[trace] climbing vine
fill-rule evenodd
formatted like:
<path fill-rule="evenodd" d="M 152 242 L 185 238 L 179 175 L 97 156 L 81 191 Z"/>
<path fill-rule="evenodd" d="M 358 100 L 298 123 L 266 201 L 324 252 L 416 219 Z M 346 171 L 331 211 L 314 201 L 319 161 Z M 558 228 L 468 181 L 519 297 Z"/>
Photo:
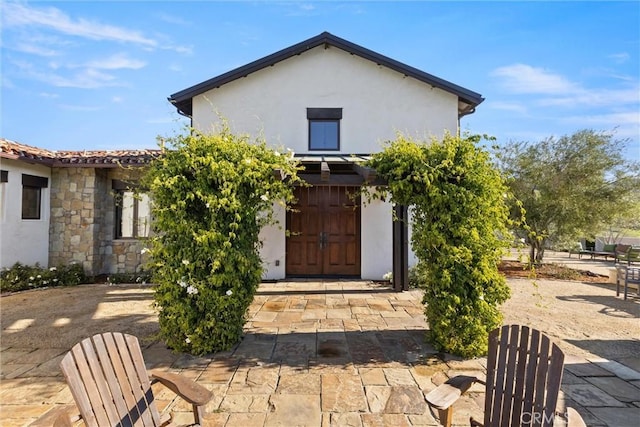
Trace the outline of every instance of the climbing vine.
<path fill-rule="evenodd" d="M 430 327 L 429 338 L 439 350 L 468 357 L 485 354 L 488 346 L 488 332 L 502 324 L 499 306 L 508 299 L 510 292 L 505 279 L 498 271 L 498 264 L 504 249 L 509 246 L 507 225 L 509 212 L 505 200 L 507 189 L 499 173 L 492 165 L 488 153 L 479 147 L 480 136 L 455 137 L 447 134 L 441 141 L 420 142 L 399 134 L 397 140 L 388 143 L 383 152 L 375 154 L 367 164 L 389 183 L 368 193 L 371 199 L 389 197 L 393 203 L 411 206 L 412 248 L 418 260 L 416 271 L 424 288 L 425 313 Z"/>
<path fill-rule="evenodd" d="M 223 127 L 217 134 L 206 135 L 193 131 L 166 141 L 162 155 L 151 164 L 144 178 L 145 186 L 151 196 L 154 234 L 149 248 L 156 287 L 155 304 L 159 312 L 160 333 L 172 349 L 196 354 L 202 354 L 228 349 L 241 338 L 246 311 L 253 298 L 262 276 L 259 232 L 263 226 L 274 223 L 273 208 L 275 203 L 286 205 L 293 200 L 293 186 L 297 181 L 298 167 L 291 152 L 283 153 L 269 149 L 264 141 L 250 141 L 248 137 L 232 135 L 227 127 Z"/>

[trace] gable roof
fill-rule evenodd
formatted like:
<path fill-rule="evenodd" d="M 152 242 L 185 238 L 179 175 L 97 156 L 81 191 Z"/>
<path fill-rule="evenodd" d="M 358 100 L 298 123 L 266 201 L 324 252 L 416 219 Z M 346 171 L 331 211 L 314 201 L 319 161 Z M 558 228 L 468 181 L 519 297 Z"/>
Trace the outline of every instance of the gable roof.
<path fill-rule="evenodd" d="M 195 85 L 171 95 L 168 99 L 177 109 L 179 113 L 188 116 L 192 116 L 192 99 L 196 96 L 250 74 L 307 51 L 321 45 L 328 45 L 333 46 L 396 71 L 430 85 L 444 90 L 457 96 L 459 117 L 473 113 L 475 109 L 485 99 L 479 94 L 472 91 L 380 54 L 333 35 L 326 31 L 316 36 L 218 76 Z"/>
<path fill-rule="evenodd" d="M 0 138 L 0 157 L 10 159 L 24 161 L 28 163 L 33 163 L 42 164 L 51 167 L 89 167 L 100 168 L 119 167 L 124 165 L 131 166 L 139 166 L 149 164 L 151 160 L 161 154 L 161 150 L 110 150 L 106 151 L 102 150 L 66 151 L 52 151 L 20 143 L 2 138 Z"/>

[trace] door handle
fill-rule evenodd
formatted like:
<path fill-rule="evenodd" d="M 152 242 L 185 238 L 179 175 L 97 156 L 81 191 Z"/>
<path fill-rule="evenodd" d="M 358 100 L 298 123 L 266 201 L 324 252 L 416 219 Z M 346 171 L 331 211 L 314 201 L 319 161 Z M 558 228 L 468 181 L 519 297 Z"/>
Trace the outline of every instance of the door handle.
<path fill-rule="evenodd" d="M 320 249 L 324 249 L 326 247 L 327 243 L 327 233 L 325 232 L 320 232 L 319 235 L 319 245 Z"/>

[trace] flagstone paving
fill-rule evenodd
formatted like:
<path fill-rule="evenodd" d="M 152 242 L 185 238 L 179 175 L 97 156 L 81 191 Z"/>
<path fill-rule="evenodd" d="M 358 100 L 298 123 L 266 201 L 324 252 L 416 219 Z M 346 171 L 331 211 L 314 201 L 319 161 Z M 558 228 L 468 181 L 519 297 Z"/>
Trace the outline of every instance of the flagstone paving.
<path fill-rule="evenodd" d="M 397 293 L 382 285 L 364 281 L 334 281 L 330 282 L 283 282 L 262 284 L 250 308 L 245 338 L 233 350 L 200 357 L 172 353 L 159 342 L 147 342 L 143 351 L 148 367 L 164 369 L 188 376 L 214 392 L 214 399 L 207 405 L 204 426 L 319 426 L 438 426 L 437 417 L 424 401 L 424 395 L 455 374 L 484 375 L 486 359 L 461 360 L 446 354 L 440 354 L 423 340 L 427 325 L 424 318 L 420 290 Z M 590 360 L 569 355 L 566 360 L 562 400 L 579 411 L 589 426 L 638 426 L 640 419 L 640 374 L 631 366 L 599 358 Z M 25 426 L 54 406 L 73 402 L 57 366 L 65 348 L 22 348 L 3 344 L 1 349 L 2 373 L 0 384 L 0 426 Z M 453 423 L 457 426 L 468 425 L 469 415 L 481 418 L 482 388 L 476 384 L 456 405 Z M 190 407 L 167 390 L 158 389 L 156 399 L 161 410 L 172 410 L 177 423 L 192 423 Z"/>

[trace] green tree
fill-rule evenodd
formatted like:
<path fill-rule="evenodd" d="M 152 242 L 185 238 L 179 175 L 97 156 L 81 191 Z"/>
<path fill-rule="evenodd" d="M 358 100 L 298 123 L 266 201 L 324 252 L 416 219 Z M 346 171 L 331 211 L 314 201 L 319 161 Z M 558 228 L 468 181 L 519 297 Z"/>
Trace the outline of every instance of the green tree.
<path fill-rule="evenodd" d="M 433 140 L 429 143 L 417 142 L 401 135 L 381 152 L 374 155 L 368 164 L 389 183 L 370 194 L 372 198 L 389 197 L 393 203 L 410 206 L 412 215 L 412 248 L 418 260 L 416 271 L 424 290 L 425 313 L 430 327 L 430 340 L 441 350 L 467 357 L 485 354 L 488 347 L 488 333 L 503 322 L 498 306 L 508 299 L 510 291 L 498 269 L 502 253 L 509 243 L 504 237 L 508 234 L 507 224 L 509 212 L 505 199 L 507 190 L 499 173 L 491 163 L 489 153 L 477 147 L 482 137 L 474 136 L 463 138 L 446 135 L 442 141 Z"/>
<path fill-rule="evenodd" d="M 514 142 L 508 144 L 497 153 L 501 170 L 507 178 L 510 189 L 525 211 L 526 220 L 517 231 L 530 247 L 530 263 L 542 263 L 545 248 L 551 239 L 556 244 L 577 240 L 581 237 L 593 237 L 597 233 L 632 216 L 638 204 L 637 192 L 640 187 L 640 164 L 625 159 L 623 154 L 628 141 L 614 139 L 612 133 L 581 130 L 571 135 L 546 139 L 538 143 Z M 513 214 L 520 217 L 520 206 L 514 205 Z"/>
<path fill-rule="evenodd" d="M 171 139 L 162 155 L 152 163 L 145 176 L 144 183 L 151 196 L 154 233 L 150 248 L 156 288 L 155 303 L 159 311 L 160 332 L 169 346 L 175 350 L 201 354 L 228 349 L 240 339 L 247 309 L 261 280 L 262 272 L 259 233 L 262 227 L 273 222 L 273 202 L 287 204 L 293 200 L 293 186 L 297 181 L 297 166 L 292 153 L 282 154 L 267 147 L 264 141 L 250 142 L 247 136 L 233 136 L 225 126 L 218 134 L 204 135 L 195 131 Z"/>

